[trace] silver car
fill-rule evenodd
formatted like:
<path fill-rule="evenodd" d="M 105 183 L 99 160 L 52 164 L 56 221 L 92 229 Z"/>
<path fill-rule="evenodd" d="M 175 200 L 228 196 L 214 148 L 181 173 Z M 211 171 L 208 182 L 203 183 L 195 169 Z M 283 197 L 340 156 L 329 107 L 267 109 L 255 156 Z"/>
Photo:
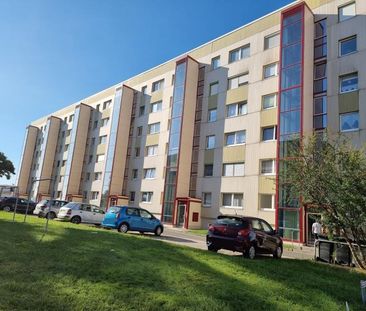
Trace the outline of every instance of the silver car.
<path fill-rule="evenodd" d="M 78 224 L 82 222 L 85 223 L 97 224 L 99 225 L 102 221 L 104 217 L 105 212 L 97 206 L 85 203 L 71 202 L 60 208 L 59 212 L 57 216 L 58 219 L 64 221 L 69 221 L 73 223 Z"/>
<path fill-rule="evenodd" d="M 36 205 L 36 206 L 33 212 L 34 215 L 38 215 L 40 217 L 48 217 L 48 215 L 50 219 L 52 219 L 56 218 L 59 211 L 61 207 L 62 207 L 68 203 L 67 201 L 59 200 L 52 200 L 52 204 L 50 199 L 46 199 L 41 201 Z"/>

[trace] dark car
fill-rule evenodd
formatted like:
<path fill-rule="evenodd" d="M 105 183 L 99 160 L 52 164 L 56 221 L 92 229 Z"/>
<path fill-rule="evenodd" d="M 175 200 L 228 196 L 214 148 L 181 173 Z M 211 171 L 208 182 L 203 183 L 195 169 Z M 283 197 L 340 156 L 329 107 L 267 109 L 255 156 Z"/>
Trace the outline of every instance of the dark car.
<path fill-rule="evenodd" d="M 281 238 L 277 233 L 265 220 L 252 217 L 246 217 L 227 215 L 221 215 L 216 219 L 215 223 L 210 225 L 206 239 L 208 250 L 216 252 L 220 249 L 224 249 L 241 252 L 250 259 L 254 259 L 257 254 L 272 254 L 274 258 L 281 258 L 283 250 L 283 243 Z"/>
<path fill-rule="evenodd" d="M 0 210 L 3 210 L 9 212 L 14 211 L 16 203 L 17 198 L 15 197 L 1 197 L 0 200 Z M 21 212 L 25 213 L 27 208 L 27 204 L 28 200 L 22 198 L 18 198 L 17 207 L 17 212 Z M 32 201 L 29 201 L 28 214 L 32 214 L 36 206 L 36 203 Z"/>

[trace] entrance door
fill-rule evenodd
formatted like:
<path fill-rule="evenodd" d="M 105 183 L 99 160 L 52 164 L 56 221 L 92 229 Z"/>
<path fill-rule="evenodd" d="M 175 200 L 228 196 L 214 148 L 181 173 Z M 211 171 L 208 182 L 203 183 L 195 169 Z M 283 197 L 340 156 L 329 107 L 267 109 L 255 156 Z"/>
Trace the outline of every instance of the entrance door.
<path fill-rule="evenodd" d="M 184 226 L 185 214 L 186 208 L 186 204 L 179 203 L 178 205 L 177 218 L 177 225 L 178 227 L 182 227 Z"/>
<path fill-rule="evenodd" d="M 316 220 L 321 218 L 321 214 L 319 213 L 307 213 L 306 216 L 306 220 L 307 244 L 310 245 L 314 245 L 315 240 L 315 236 L 312 233 L 312 226 L 316 221 Z"/>

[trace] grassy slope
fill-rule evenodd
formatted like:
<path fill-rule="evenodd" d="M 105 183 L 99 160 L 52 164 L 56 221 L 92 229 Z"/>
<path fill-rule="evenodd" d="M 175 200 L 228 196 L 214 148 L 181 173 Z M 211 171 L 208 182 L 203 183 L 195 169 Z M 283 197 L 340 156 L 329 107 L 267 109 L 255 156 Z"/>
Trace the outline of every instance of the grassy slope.
<path fill-rule="evenodd" d="M 112 231 L 51 221 L 49 234 L 42 238 L 43 220 L 30 217 L 28 223 L 12 223 L 10 215 L 0 211 L 0 310 L 206 310 L 345 310 L 344 303 L 347 299 L 353 310 L 361 310 L 360 299 L 359 280 L 366 276 L 351 271 L 305 261 L 264 259 L 252 261 L 237 257 L 226 256 L 172 245 L 137 235 L 121 235 Z"/>

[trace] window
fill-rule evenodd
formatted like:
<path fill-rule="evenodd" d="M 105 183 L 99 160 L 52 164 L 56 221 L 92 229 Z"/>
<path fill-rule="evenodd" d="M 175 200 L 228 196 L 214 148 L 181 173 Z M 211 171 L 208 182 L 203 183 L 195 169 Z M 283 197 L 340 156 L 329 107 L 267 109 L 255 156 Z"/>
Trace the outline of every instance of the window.
<path fill-rule="evenodd" d="M 95 172 L 94 175 L 94 180 L 101 180 L 102 176 L 102 172 Z"/>
<path fill-rule="evenodd" d="M 152 92 L 155 92 L 161 90 L 164 86 L 164 79 L 157 81 L 152 84 Z"/>
<path fill-rule="evenodd" d="M 58 160 L 57 163 L 57 167 L 60 167 L 60 160 Z"/>
<path fill-rule="evenodd" d="M 83 191 L 83 199 L 87 200 L 88 198 L 88 191 Z"/>
<path fill-rule="evenodd" d="M 63 160 L 62 162 L 62 166 L 65 166 L 67 161 L 68 160 Z"/>
<path fill-rule="evenodd" d="M 222 194 L 223 206 L 228 207 L 243 207 L 243 194 L 235 193 L 224 193 Z"/>
<path fill-rule="evenodd" d="M 141 116 L 145 114 L 145 106 L 140 106 L 139 109 L 139 116 Z"/>
<path fill-rule="evenodd" d="M 206 149 L 214 149 L 215 147 L 215 135 L 209 135 L 211 136 L 207 136 L 206 139 Z"/>
<path fill-rule="evenodd" d="M 105 118 L 101 120 L 101 127 L 107 126 L 109 121 L 109 118 Z"/>
<path fill-rule="evenodd" d="M 142 126 L 138 126 L 140 127 L 137 127 L 137 136 L 141 136 L 142 134 L 143 127 Z"/>
<path fill-rule="evenodd" d="M 264 38 L 264 50 L 266 50 L 274 47 L 279 46 L 279 44 L 280 38 L 279 33 L 274 33 L 276 34 L 272 34 Z"/>
<path fill-rule="evenodd" d="M 276 135 L 275 126 L 271 127 L 265 128 L 262 128 L 262 141 L 269 141 L 274 140 L 276 139 Z"/>
<path fill-rule="evenodd" d="M 151 203 L 153 194 L 153 192 L 142 192 L 142 202 L 147 203 Z"/>
<path fill-rule="evenodd" d="M 277 71 L 277 63 L 274 63 L 264 66 L 263 71 L 263 75 L 264 79 L 275 76 L 277 76 L 278 72 Z"/>
<path fill-rule="evenodd" d="M 272 194 L 260 194 L 259 200 L 260 204 L 260 209 L 267 210 L 274 210 L 275 206 L 275 196 Z"/>
<path fill-rule="evenodd" d="M 70 136 L 71 134 L 71 129 L 69 129 L 68 131 L 67 129 L 66 136 Z"/>
<path fill-rule="evenodd" d="M 96 107 L 96 111 L 97 113 L 100 109 L 100 105 L 99 103 Z"/>
<path fill-rule="evenodd" d="M 102 135 L 104 136 L 100 136 L 99 139 L 99 144 L 105 144 L 107 141 L 107 135 Z"/>
<path fill-rule="evenodd" d="M 229 52 L 229 63 L 230 63 L 246 58 L 250 56 L 250 44 L 246 45 L 237 49 L 233 50 Z"/>
<path fill-rule="evenodd" d="M 149 125 L 148 130 L 149 128 L 149 134 L 155 134 L 160 132 L 160 122 L 156 123 L 154 123 Z"/>
<path fill-rule="evenodd" d="M 98 120 L 95 120 L 93 125 L 93 129 L 96 129 L 98 126 Z"/>
<path fill-rule="evenodd" d="M 233 117 L 247 114 L 247 102 L 245 101 L 243 102 L 227 105 L 227 117 Z"/>
<path fill-rule="evenodd" d="M 325 19 L 318 21 L 315 24 L 315 31 L 314 50 L 314 59 L 318 59 L 326 56 L 327 54 L 327 21 L 328 20 Z"/>
<path fill-rule="evenodd" d="M 91 163 L 93 159 L 93 155 L 89 155 L 88 163 L 90 164 Z"/>
<path fill-rule="evenodd" d="M 152 156 L 157 155 L 158 151 L 158 145 L 150 145 L 152 146 L 147 146 L 146 149 L 146 155 L 148 156 Z"/>
<path fill-rule="evenodd" d="M 139 157 L 140 155 L 140 147 L 136 147 L 135 150 L 135 157 Z"/>
<path fill-rule="evenodd" d="M 153 112 L 158 112 L 162 110 L 162 102 L 160 101 L 158 102 L 156 102 L 151 104 L 151 108 L 150 112 L 155 113 Z"/>
<path fill-rule="evenodd" d="M 144 169 L 144 178 L 147 179 L 151 179 L 155 178 L 156 170 L 155 168 L 147 168 L 149 169 Z"/>
<path fill-rule="evenodd" d="M 138 177 L 138 169 L 133 169 L 132 172 L 132 177 L 133 179 L 137 179 Z"/>
<path fill-rule="evenodd" d="M 324 62 L 316 64 L 315 63 L 314 70 L 314 91 L 313 89 L 314 94 L 317 94 L 322 93 L 327 91 L 327 86 L 326 67 L 326 63 Z"/>
<path fill-rule="evenodd" d="M 64 148 L 64 151 L 67 151 L 69 148 L 69 144 L 66 144 Z"/>
<path fill-rule="evenodd" d="M 135 193 L 136 192 L 132 191 L 131 190 L 129 198 L 131 202 L 134 202 L 135 200 Z"/>
<path fill-rule="evenodd" d="M 215 122 L 217 119 L 217 109 L 215 108 L 213 109 L 209 109 L 208 112 L 208 122 Z"/>
<path fill-rule="evenodd" d="M 211 83 L 210 86 L 209 95 L 212 96 L 218 94 L 218 90 L 219 92 L 218 88 L 219 84 L 218 82 L 213 82 L 215 83 Z"/>
<path fill-rule="evenodd" d="M 97 200 L 99 195 L 99 192 L 95 191 L 92 191 L 91 194 L 91 200 Z"/>
<path fill-rule="evenodd" d="M 214 70 L 218 68 L 219 66 L 220 68 L 220 56 L 219 56 L 212 58 L 211 62 L 211 66 L 212 70 Z"/>
<path fill-rule="evenodd" d="M 358 130 L 359 128 L 359 112 L 350 112 L 352 113 L 348 113 L 340 114 L 340 131 L 343 132 Z"/>
<path fill-rule="evenodd" d="M 271 159 L 269 160 L 262 160 L 261 163 L 261 174 L 266 175 L 273 175 L 275 172 L 275 160 Z"/>
<path fill-rule="evenodd" d="M 213 164 L 205 164 L 204 169 L 204 176 L 206 177 L 213 176 Z"/>
<path fill-rule="evenodd" d="M 203 202 L 202 202 L 204 207 L 210 207 L 212 202 L 212 193 L 210 192 L 205 192 L 207 193 L 202 193 Z"/>
<path fill-rule="evenodd" d="M 227 133 L 226 135 L 225 144 L 227 146 L 242 144 L 244 144 L 246 140 L 246 131 L 238 131 L 236 132 Z"/>
<path fill-rule="evenodd" d="M 73 114 L 69 116 L 69 122 L 72 122 L 74 118 L 74 114 Z"/>
<path fill-rule="evenodd" d="M 315 97 L 314 100 L 314 110 L 313 125 L 314 129 L 324 129 L 327 125 L 327 97 L 325 96 L 321 96 L 319 97 Z"/>
<path fill-rule="evenodd" d="M 356 11 L 355 2 L 345 5 L 338 8 L 338 18 L 339 22 L 341 22 L 351 18 L 355 16 L 356 15 Z"/>
<path fill-rule="evenodd" d="M 267 94 L 269 95 L 264 95 L 262 98 L 262 109 L 264 110 L 272 108 L 277 106 L 277 94 Z"/>
<path fill-rule="evenodd" d="M 104 161 L 105 155 L 103 154 L 99 155 L 96 156 L 96 161 L 97 163 L 100 162 Z"/>
<path fill-rule="evenodd" d="M 352 36 L 352 37 L 344 39 L 339 41 L 339 56 L 344 56 L 352 53 L 357 51 L 357 36 Z"/>
<path fill-rule="evenodd" d="M 358 89 L 358 73 L 354 73 L 346 75 L 340 77 L 340 93 L 344 93 L 354 91 Z"/>
<path fill-rule="evenodd" d="M 249 73 L 245 73 L 245 74 L 231 78 L 228 79 L 228 90 L 237 88 L 243 85 L 249 84 L 248 83 L 248 79 Z"/>
<path fill-rule="evenodd" d="M 141 89 L 142 94 L 145 95 L 147 94 L 147 86 L 143 86 Z"/>
<path fill-rule="evenodd" d="M 110 107 L 111 101 L 111 100 L 104 102 L 103 105 L 103 110 L 104 110 Z"/>
<path fill-rule="evenodd" d="M 228 164 L 223 164 L 223 176 L 229 177 L 238 176 L 244 176 L 244 163 L 226 163 Z"/>
<path fill-rule="evenodd" d="M 91 145 L 94 146 L 95 144 L 95 142 L 96 138 L 94 137 L 92 137 L 91 141 Z"/>

